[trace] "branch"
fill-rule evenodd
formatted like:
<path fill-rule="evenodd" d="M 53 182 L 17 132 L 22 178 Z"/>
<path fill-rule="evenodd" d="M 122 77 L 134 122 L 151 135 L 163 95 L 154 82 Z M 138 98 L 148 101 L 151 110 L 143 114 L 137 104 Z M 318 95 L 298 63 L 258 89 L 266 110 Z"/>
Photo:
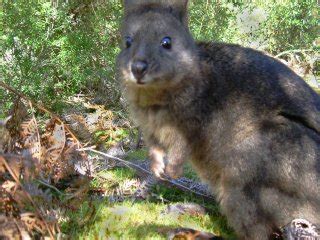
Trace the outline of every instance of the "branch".
<path fill-rule="evenodd" d="M 153 173 L 151 171 L 144 168 L 136 164 L 111 155 L 100 151 L 95 150 L 91 148 L 81 148 L 83 149 L 78 149 L 78 151 L 90 151 L 101 155 L 106 157 L 117 161 L 122 163 L 126 166 L 133 169 L 144 172 L 145 173 L 148 175 L 153 175 Z M 181 184 L 182 179 L 172 180 L 169 176 L 165 176 L 165 177 L 160 179 L 161 181 L 177 187 L 180 189 L 188 191 L 200 196 L 211 199 L 214 199 L 212 195 L 201 193 L 194 190 L 187 186 L 185 186 L 182 182 Z"/>
<path fill-rule="evenodd" d="M 316 50 L 313 49 L 298 49 L 294 50 L 289 50 L 282 52 L 275 56 L 275 58 L 279 58 L 281 56 L 291 53 L 298 53 L 311 52 Z"/>
<path fill-rule="evenodd" d="M 2 81 L 0 81 L 0 87 L 2 87 L 13 93 L 17 95 L 21 98 L 29 102 L 40 110 L 44 112 L 49 114 L 50 116 L 56 120 L 61 124 L 63 124 L 65 128 L 72 137 L 77 142 L 78 146 L 81 146 L 80 142 L 70 129 L 57 115 L 53 113 L 42 105 L 35 102 L 22 93 L 13 88 Z"/>

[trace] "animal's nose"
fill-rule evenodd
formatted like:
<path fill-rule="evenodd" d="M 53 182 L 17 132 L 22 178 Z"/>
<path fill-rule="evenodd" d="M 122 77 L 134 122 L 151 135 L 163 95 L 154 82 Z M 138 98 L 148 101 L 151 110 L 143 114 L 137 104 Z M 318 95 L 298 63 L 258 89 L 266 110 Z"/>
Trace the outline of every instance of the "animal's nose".
<path fill-rule="evenodd" d="M 138 81 L 142 79 L 145 74 L 146 74 L 148 66 L 148 63 L 144 61 L 142 61 L 138 60 L 140 61 L 136 61 L 132 63 L 131 70 L 134 76 Z"/>

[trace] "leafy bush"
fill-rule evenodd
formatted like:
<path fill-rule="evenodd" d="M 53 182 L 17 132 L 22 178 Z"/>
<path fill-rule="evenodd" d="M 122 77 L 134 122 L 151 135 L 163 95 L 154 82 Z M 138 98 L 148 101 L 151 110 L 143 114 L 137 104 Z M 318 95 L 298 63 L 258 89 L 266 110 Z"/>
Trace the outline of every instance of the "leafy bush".
<path fill-rule="evenodd" d="M 122 5 L 120 0 L 52 1 L 45 0 L 28 3 L 21 1 L 14 1 L 4 0 L 0 14 L 4 31 L 0 32 L 1 59 L 0 73 L 4 81 L 35 100 L 41 101 L 50 106 L 54 106 L 56 101 L 76 93 L 92 91 L 96 95 L 100 96 L 109 104 L 118 104 L 120 94 L 118 86 L 115 80 L 114 67 L 115 58 L 119 50 L 119 24 L 122 13 Z M 312 0 L 295 1 L 289 0 L 276 2 L 272 0 L 244 3 L 237 1 L 200 1 L 190 0 L 190 28 L 196 39 L 220 41 L 237 43 L 266 50 L 274 54 L 286 50 L 304 48 L 312 48 L 318 32 L 318 10 L 316 1 Z M 0 89 L 0 105 L 10 104 L 11 99 L 4 90 Z"/>
<path fill-rule="evenodd" d="M 234 25 L 235 15 L 235 9 L 237 5 L 230 3 L 225 2 L 219 3 L 214 3 L 207 1 L 192 1 L 190 4 L 190 28 L 196 40 L 207 40 L 222 41 L 229 42 L 233 42 L 237 40 L 233 38 L 237 31 Z"/>
<path fill-rule="evenodd" d="M 197 39 L 204 40 L 211 40 L 236 43 L 247 46 L 263 49 L 271 53 L 278 53 L 282 51 L 303 48 L 311 48 L 319 33 L 319 23 L 318 25 L 319 11 L 316 1 L 308 0 L 300 1 L 296 0 L 292 1 L 287 0 L 275 2 L 270 0 L 263 1 L 255 1 L 248 3 L 244 3 L 236 1 L 221 1 L 213 3 L 208 1 L 192 1 L 190 13 L 191 29 Z"/>
<path fill-rule="evenodd" d="M 277 53 L 290 49 L 310 48 L 317 37 L 319 33 L 319 10 L 316 1 L 310 0 L 299 1 L 295 0 L 296 1 L 279 1 L 276 3 L 267 5 L 266 9 L 269 15 L 268 18 L 263 27 L 263 34 L 267 41 L 268 49 L 270 52 Z"/>
<path fill-rule="evenodd" d="M 87 87 L 106 88 L 106 95 L 110 95 L 112 99 L 116 99 L 114 76 L 114 59 L 118 51 L 118 26 L 121 9 L 120 1 L 109 1 L 105 3 L 94 1 L 62 3 L 56 6 L 54 1 L 40 1 L 27 4 L 22 1 L 4 1 L 3 6 L 4 31 L 1 35 L 3 60 L 1 66 L 1 74 L 6 82 L 34 99 L 42 100 L 47 104 L 53 104 L 56 100 L 78 92 Z"/>

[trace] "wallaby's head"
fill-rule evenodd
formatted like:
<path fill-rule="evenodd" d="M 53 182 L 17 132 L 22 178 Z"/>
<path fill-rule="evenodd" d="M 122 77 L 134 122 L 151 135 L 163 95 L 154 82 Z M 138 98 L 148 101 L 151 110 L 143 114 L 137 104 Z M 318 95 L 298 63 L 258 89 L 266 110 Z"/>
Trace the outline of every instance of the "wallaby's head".
<path fill-rule="evenodd" d="M 121 31 L 123 46 L 117 60 L 118 76 L 125 83 L 138 87 L 148 88 L 149 86 L 156 87 L 167 87 L 179 85 L 182 80 L 198 69 L 196 58 L 196 45 L 188 29 L 187 16 L 187 0 L 124 0 L 125 13 Z"/>

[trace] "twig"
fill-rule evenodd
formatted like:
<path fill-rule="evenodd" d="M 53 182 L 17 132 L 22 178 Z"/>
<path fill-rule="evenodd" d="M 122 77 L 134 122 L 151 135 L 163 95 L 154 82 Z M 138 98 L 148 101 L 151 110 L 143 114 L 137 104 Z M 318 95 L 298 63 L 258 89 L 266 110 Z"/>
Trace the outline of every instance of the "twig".
<path fill-rule="evenodd" d="M 18 185 L 25 193 L 27 197 L 35 209 L 38 216 L 44 223 L 47 229 L 50 236 L 50 238 L 54 240 L 54 236 L 45 219 L 43 216 L 44 214 L 39 207 L 39 210 L 37 206 L 35 203 L 29 193 L 25 190 L 18 177 L 11 168 L 7 162 L 4 157 L 0 156 L 0 159 L 2 163 L 3 163 L 10 174 Z"/>
<path fill-rule="evenodd" d="M 316 51 L 312 49 L 297 49 L 295 50 L 289 50 L 282 52 L 275 56 L 275 58 L 279 58 L 280 56 L 285 55 L 291 53 L 298 53 L 302 52 L 300 53 L 309 52 Z"/>
<path fill-rule="evenodd" d="M 115 157 L 106 153 L 95 150 L 91 147 L 87 148 L 78 149 L 78 151 L 90 151 L 104 156 L 118 161 L 123 163 L 124 164 L 129 167 L 132 166 L 135 168 L 141 169 L 140 170 L 145 172 L 146 173 L 151 174 L 153 173 L 141 167 L 140 166 L 130 162 L 117 157 Z"/>
<path fill-rule="evenodd" d="M 41 148 L 40 135 L 37 121 L 36 120 L 34 113 L 34 109 L 31 101 L 29 101 L 29 104 L 32 111 L 32 117 L 34 122 L 36 126 L 35 128 L 37 136 L 37 154 L 38 152 L 37 157 L 38 161 L 41 161 Z"/>
<path fill-rule="evenodd" d="M 66 194 L 60 191 L 60 190 L 53 186 L 43 181 L 36 179 L 37 182 L 45 186 L 54 190 L 60 194 L 62 195 L 66 195 Z"/>
<path fill-rule="evenodd" d="M 150 171 L 145 169 L 138 165 L 133 163 L 114 156 L 108 154 L 100 151 L 95 150 L 92 148 L 81 148 L 83 149 L 78 149 L 78 151 L 90 151 L 104 156 L 111 159 L 118 161 L 122 163 L 126 166 L 134 169 L 138 169 L 148 174 L 152 175 L 154 174 Z M 168 175 L 167 177 L 165 174 L 165 177 L 160 179 L 161 181 L 168 182 L 171 184 L 180 188 L 188 191 L 206 198 L 213 198 L 212 196 L 200 193 L 193 190 L 177 182 L 178 180 L 171 180 Z"/>
<path fill-rule="evenodd" d="M 0 86 L 17 95 L 21 98 L 29 102 L 34 106 L 35 106 L 40 110 L 47 113 L 61 124 L 63 124 L 65 128 L 72 137 L 74 139 L 75 139 L 79 147 L 80 146 L 81 146 L 80 142 L 70 129 L 57 115 L 53 113 L 49 110 L 40 104 L 38 104 L 32 100 L 27 97 L 27 96 L 13 88 L 7 84 L 2 81 L 0 81 Z"/>

